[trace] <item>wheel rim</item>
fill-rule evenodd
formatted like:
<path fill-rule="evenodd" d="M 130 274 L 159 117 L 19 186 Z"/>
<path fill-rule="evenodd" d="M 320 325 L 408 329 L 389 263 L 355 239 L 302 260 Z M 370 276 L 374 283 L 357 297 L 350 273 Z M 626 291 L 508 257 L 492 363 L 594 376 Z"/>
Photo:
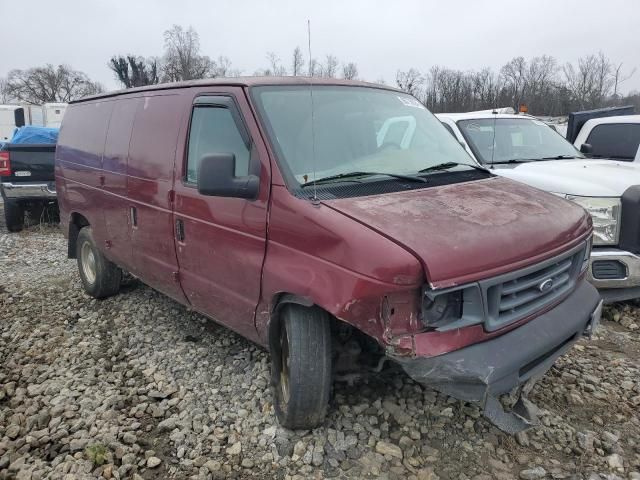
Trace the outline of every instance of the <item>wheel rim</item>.
<path fill-rule="evenodd" d="M 288 339 L 286 329 L 284 326 L 281 330 L 280 341 L 280 367 L 280 388 L 284 402 L 288 403 L 290 397 L 289 382 L 289 367 L 290 363 L 288 345 Z"/>
<path fill-rule="evenodd" d="M 87 241 L 82 245 L 81 254 L 81 260 L 83 273 L 88 283 L 94 284 L 96 279 L 96 259 L 95 255 L 91 246 Z"/>

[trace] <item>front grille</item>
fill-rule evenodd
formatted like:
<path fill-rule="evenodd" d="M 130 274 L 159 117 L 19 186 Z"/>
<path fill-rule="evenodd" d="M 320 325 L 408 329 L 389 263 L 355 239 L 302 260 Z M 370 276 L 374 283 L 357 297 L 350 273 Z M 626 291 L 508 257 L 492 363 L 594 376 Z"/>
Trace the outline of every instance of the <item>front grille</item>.
<path fill-rule="evenodd" d="M 603 280 L 624 279 L 627 275 L 627 270 L 625 265 L 621 262 L 617 260 L 598 260 L 592 262 L 592 274 L 595 279 Z"/>
<path fill-rule="evenodd" d="M 583 244 L 556 257 L 526 268 L 480 282 L 481 287 L 485 293 L 488 310 L 485 322 L 485 327 L 488 331 L 492 331 L 528 316 L 542 309 L 556 300 L 572 289 L 579 275 L 586 246 Z"/>

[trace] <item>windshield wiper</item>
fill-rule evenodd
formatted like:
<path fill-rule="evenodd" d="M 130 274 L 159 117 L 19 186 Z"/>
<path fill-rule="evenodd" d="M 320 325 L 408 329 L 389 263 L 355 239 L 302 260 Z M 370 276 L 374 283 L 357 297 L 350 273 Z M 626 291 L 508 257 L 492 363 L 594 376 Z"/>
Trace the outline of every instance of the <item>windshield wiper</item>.
<path fill-rule="evenodd" d="M 488 161 L 488 165 L 503 164 L 504 164 L 525 163 L 533 161 L 532 159 L 511 159 L 509 160 L 489 162 Z"/>
<path fill-rule="evenodd" d="M 378 175 L 387 176 L 403 180 L 425 183 L 427 183 L 426 179 L 418 176 L 406 175 L 383 172 L 357 171 L 352 172 L 342 173 L 308 181 L 300 185 L 300 187 L 306 187 L 310 185 L 330 182 L 336 180 L 346 179 L 358 177 L 374 176 Z"/>
<path fill-rule="evenodd" d="M 418 174 L 419 173 L 423 173 L 432 171 L 445 170 L 456 167 L 461 165 L 480 170 L 487 172 L 486 168 L 479 166 L 465 163 L 453 162 L 444 162 L 439 164 L 438 164 L 419 170 Z"/>
<path fill-rule="evenodd" d="M 573 155 L 555 155 L 557 156 L 543 157 L 538 160 L 556 160 L 569 159 L 573 159 L 580 158 Z"/>

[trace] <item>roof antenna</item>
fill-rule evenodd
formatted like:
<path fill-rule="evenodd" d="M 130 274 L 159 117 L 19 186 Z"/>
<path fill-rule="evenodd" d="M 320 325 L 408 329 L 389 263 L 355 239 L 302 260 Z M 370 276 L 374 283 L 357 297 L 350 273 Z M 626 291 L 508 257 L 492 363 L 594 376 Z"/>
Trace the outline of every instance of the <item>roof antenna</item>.
<path fill-rule="evenodd" d="M 491 160 L 491 164 L 490 168 L 493 169 L 494 167 L 494 161 L 496 145 L 495 141 L 496 139 L 496 121 L 498 112 L 497 108 L 494 108 L 492 112 L 493 116 L 493 126 L 492 145 Z"/>
<path fill-rule="evenodd" d="M 308 18 L 308 42 L 309 64 L 309 85 L 311 109 L 311 125 L 312 147 L 312 158 L 313 180 L 313 196 L 312 203 L 315 207 L 320 205 L 317 195 L 316 174 L 316 158 L 315 145 L 314 112 L 313 82 L 312 60 L 311 41 L 311 34 L 310 21 Z"/>

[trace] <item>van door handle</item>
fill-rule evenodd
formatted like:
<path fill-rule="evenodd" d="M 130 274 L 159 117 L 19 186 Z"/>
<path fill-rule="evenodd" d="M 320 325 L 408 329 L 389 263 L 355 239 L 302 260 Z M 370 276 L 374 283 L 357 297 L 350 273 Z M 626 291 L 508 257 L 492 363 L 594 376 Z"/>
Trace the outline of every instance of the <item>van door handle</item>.
<path fill-rule="evenodd" d="M 185 238 L 184 229 L 184 225 L 183 220 L 177 218 L 176 223 L 176 237 L 178 241 L 183 242 Z"/>
<path fill-rule="evenodd" d="M 133 227 L 137 227 L 138 226 L 137 217 L 137 210 L 135 206 L 131 206 L 130 209 L 130 216 L 131 224 Z"/>

